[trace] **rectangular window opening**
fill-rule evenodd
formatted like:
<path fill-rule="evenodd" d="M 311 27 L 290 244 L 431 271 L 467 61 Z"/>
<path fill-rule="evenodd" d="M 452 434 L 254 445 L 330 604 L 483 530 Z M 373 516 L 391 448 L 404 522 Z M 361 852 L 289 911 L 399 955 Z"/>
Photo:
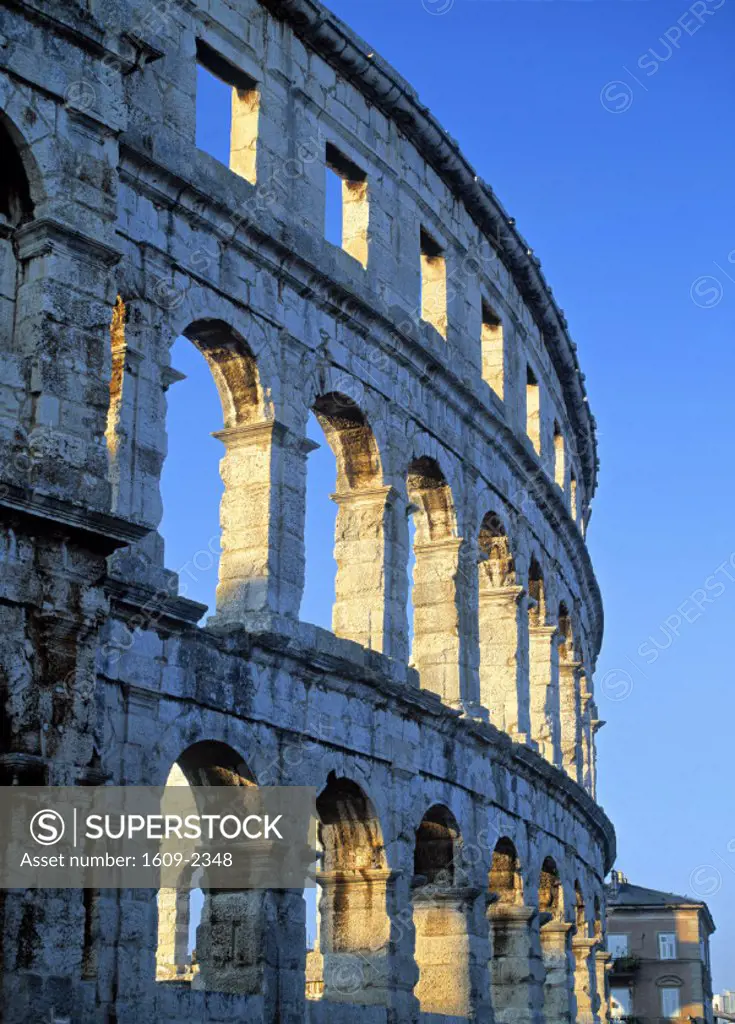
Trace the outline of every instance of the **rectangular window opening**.
<path fill-rule="evenodd" d="M 554 480 L 563 491 L 565 483 L 565 446 L 564 437 L 558 422 L 554 422 Z"/>
<path fill-rule="evenodd" d="M 493 310 L 489 304 L 482 301 L 482 321 L 481 334 L 483 377 L 501 401 L 504 397 L 504 341 L 502 320 Z"/>
<path fill-rule="evenodd" d="M 666 1018 L 675 1018 L 679 1016 L 680 1010 L 680 993 L 678 987 L 670 986 L 661 987 L 661 998 L 662 1016 Z"/>
<path fill-rule="evenodd" d="M 578 496 L 577 481 L 575 472 L 571 469 L 570 476 L 570 490 L 569 494 L 571 515 L 576 523 L 578 520 Z"/>
<path fill-rule="evenodd" d="M 446 264 L 444 252 L 437 242 L 422 228 L 420 232 L 421 296 L 421 318 L 431 324 L 445 340 L 447 335 L 447 297 Z"/>
<path fill-rule="evenodd" d="M 659 933 L 658 939 L 659 941 L 659 959 L 666 960 L 676 959 L 676 937 L 674 933 Z"/>
<path fill-rule="evenodd" d="M 254 79 L 230 63 L 200 39 L 197 46 L 196 141 L 197 147 L 207 152 L 240 176 L 255 185 L 257 178 L 257 145 L 260 98 L 259 86 Z"/>
<path fill-rule="evenodd" d="M 622 935 L 608 934 L 608 948 L 614 960 L 629 954 L 629 940 L 628 935 Z"/>
<path fill-rule="evenodd" d="M 365 268 L 368 261 L 368 232 L 369 216 L 368 185 L 366 173 L 346 157 L 331 143 L 326 144 L 326 182 L 325 237 L 328 242 L 341 247 Z"/>
<path fill-rule="evenodd" d="M 540 390 L 536 376 L 530 366 L 527 366 L 526 399 L 526 431 L 538 455 L 541 453 L 540 418 Z"/>

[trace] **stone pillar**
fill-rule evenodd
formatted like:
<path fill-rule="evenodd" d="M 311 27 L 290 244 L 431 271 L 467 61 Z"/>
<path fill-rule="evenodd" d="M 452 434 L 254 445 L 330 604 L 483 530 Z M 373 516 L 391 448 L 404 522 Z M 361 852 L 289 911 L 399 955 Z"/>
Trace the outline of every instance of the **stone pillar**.
<path fill-rule="evenodd" d="M 475 995 L 473 983 L 473 928 L 472 913 L 473 905 L 479 894 L 478 890 L 468 887 L 444 887 L 428 884 L 414 890 L 413 903 L 415 934 L 415 957 L 419 972 L 419 979 L 415 990 L 422 1012 L 477 1019 L 474 1011 Z"/>
<path fill-rule="evenodd" d="M 547 1024 L 568 1024 L 575 1020 L 573 993 L 573 980 L 571 964 L 570 933 L 573 926 L 567 922 L 551 921 L 541 927 L 540 936 L 543 965 L 545 970 L 544 993 L 544 1016 Z"/>
<path fill-rule="evenodd" d="M 226 452 L 221 464 L 221 473 L 225 488 L 221 506 L 222 546 L 217 593 L 217 623 L 266 620 L 269 615 L 298 617 L 304 578 L 304 553 L 303 530 L 305 507 L 306 454 L 314 447 L 313 443 L 297 437 L 277 421 L 263 421 L 224 429 L 214 435 L 225 444 Z"/>
<path fill-rule="evenodd" d="M 529 676 L 531 736 L 538 746 L 539 752 L 552 764 L 561 767 L 561 754 L 559 708 L 559 690 L 557 630 L 553 625 L 529 625 Z"/>
<path fill-rule="evenodd" d="M 595 1020 L 594 1004 L 596 984 L 594 951 L 597 945 L 597 940 L 581 936 L 574 936 L 572 940 L 572 950 L 574 961 L 574 989 L 577 1011 L 577 1024 L 594 1024 Z"/>
<path fill-rule="evenodd" d="M 336 524 L 334 553 L 337 566 L 332 624 L 334 634 L 352 640 L 367 648 L 391 655 L 395 652 L 393 609 L 390 597 L 394 589 L 392 575 L 395 571 L 395 560 L 392 556 L 393 536 L 392 522 L 396 493 L 391 486 L 369 488 L 333 494 L 332 498 L 339 506 Z"/>
<path fill-rule="evenodd" d="M 156 979 L 160 981 L 181 978 L 189 973 L 189 960 L 188 949 L 190 894 L 189 889 L 161 888 L 158 894 L 158 940 L 156 956 Z"/>
<path fill-rule="evenodd" d="M 264 1000 L 264 1021 L 281 1024 L 302 1024 L 305 1017 L 305 955 L 304 942 L 305 916 L 303 894 L 295 890 L 256 890 L 210 890 L 205 892 L 205 901 L 196 944 L 199 972 L 192 983 L 194 987 L 218 992 L 262 995 Z"/>
<path fill-rule="evenodd" d="M 582 781 L 581 707 L 580 688 L 581 664 L 575 661 L 559 659 L 559 689 L 562 765 L 567 774 L 576 781 Z"/>
<path fill-rule="evenodd" d="M 414 624 L 412 661 L 420 673 L 421 686 L 436 693 L 448 704 L 458 707 L 463 696 L 461 691 L 459 611 L 457 597 L 457 584 L 460 550 L 463 541 L 459 538 L 445 538 L 415 545 L 414 586 L 413 590 Z"/>
<path fill-rule="evenodd" d="M 536 912 L 532 907 L 502 903 L 494 903 L 489 906 L 487 912 L 491 930 L 492 956 L 490 961 L 491 983 L 491 997 L 495 1021 L 499 1024 L 539 1024 L 542 1018 L 543 992 L 543 969 L 538 956 L 533 956 L 531 923 Z"/>
<path fill-rule="evenodd" d="M 596 985 L 596 996 L 593 1004 L 596 1008 L 596 1018 L 601 1022 L 607 1022 L 610 1018 L 610 1005 L 608 972 L 612 962 L 612 954 L 606 950 L 598 948 L 594 954 L 594 969 Z"/>
<path fill-rule="evenodd" d="M 383 869 L 363 869 L 351 871 L 319 872 L 316 881 L 321 885 L 320 916 L 320 933 L 324 972 L 324 999 L 329 1001 L 384 1006 L 389 1006 L 391 985 L 390 942 L 391 924 L 387 911 L 387 893 L 393 872 Z"/>
<path fill-rule="evenodd" d="M 480 703 L 489 710 L 491 722 L 520 742 L 527 742 L 529 730 L 529 713 L 526 677 L 519 656 L 520 623 L 523 612 L 520 601 L 524 591 L 519 585 L 493 588 L 481 588 L 479 598 L 480 684 Z"/>

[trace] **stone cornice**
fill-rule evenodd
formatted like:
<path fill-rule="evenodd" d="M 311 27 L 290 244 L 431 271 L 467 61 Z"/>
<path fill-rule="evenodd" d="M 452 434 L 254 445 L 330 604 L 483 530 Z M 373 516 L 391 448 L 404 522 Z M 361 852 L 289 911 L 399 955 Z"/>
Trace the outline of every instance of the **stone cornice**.
<path fill-rule="evenodd" d="M 393 120 L 466 207 L 473 219 L 493 243 L 542 331 L 554 366 L 567 399 L 568 410 L 577 433 L 585 441 L 580 452 L 589 497 L 594 494 L 598 464 L 594 420 L 590 411 L 574 344 L 568 334 L 566 317 L 556 303 L 541 270 L 541 263 L 520 234 L 488 184 L 481 179 L 463 155 L 456 141 L 444 130 L 405 80 L 342 22 L 315 0 L 261 0 L 275 17 L 288 23 L 299 37 L 334 67 Z"/>
<path fill-rule="evenodd" d="M 93 510 L 56 496 L 9 484 L 1 484 L 0 489 L 0 510 L 4 519 L 14 516 L 30 517 L 44 522 L 46 527 L 58 533 L 72 535 L 95 550 L 108 554 L 119 548 L 135 543 L 150 532 L 150 528 L 111 514 Z"/>

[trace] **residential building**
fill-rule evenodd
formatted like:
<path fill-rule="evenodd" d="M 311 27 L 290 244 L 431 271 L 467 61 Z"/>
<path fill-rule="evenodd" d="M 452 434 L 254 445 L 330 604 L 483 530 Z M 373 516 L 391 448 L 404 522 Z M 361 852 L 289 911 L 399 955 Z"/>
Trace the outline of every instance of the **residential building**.
<path fill-rule="evenodd" d="M 713 1024 L 713 1010 L 709 942 L 715 926 L 706 902 L 631 884 L 619 871 L 612 871 L 610 884 L 606 887 L 608 948 L 612 956 L 610 975 L 611 1016 L 648 1024 L 676 1020 Z"/>

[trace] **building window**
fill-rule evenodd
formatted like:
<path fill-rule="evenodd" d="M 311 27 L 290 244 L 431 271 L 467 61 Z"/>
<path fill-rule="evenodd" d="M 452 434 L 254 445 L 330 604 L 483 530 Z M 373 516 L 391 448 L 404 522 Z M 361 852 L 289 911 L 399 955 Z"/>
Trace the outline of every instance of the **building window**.
<path fill-rule="evenodd" d="M 659 949 L 659 959 L 664 960 L 669 960 L 676 959 L 676 938 L 674 933 L 659 933 L 658 937 Z"/>
<path fill-rule="evenodd" d="M 481 334 L 483 377 L 501 401 L 504 397 L 504 342 L 502 321 L 488 304 L 482 301 L 482 319 Z"/>
<path fill-rule="evenodd" d="M 526 400 L 526 431 L 537 453 L 540 454 L 541 450 L 540 423 L 540 391 L 537 379 L 531 367 L 527 365 Z"/>
<path fill-rule="evenodd" d="M 666 1018 L 674 1018 L 679 1016 L 680 1010 L 680 992 L 678 987 L 671 986 L 661 987 L 661 1000 L 662 1016 Z"/>
<path fill-rule="evenodd" d="M 252 183 L 256 183 L 256 155 L 260 101 L 260 93 L 256 81 L 230 63 L 205 43 L 197 40 L 197 62 L 198 66 L 196 112 L 196 145 L 229 166 L 231 170 Z M 229 153 L 225 149 L 224 134 L 229 134 Z"/>
<path fill-rule="evenodd" d="M 422 228 L 420 232 L 421 296 L 421 318 L 431 324 L 444 339 L 447 335 L 447 300 L 446 263 L 443 251 L 436 241 Z"/>
<path fill-rule="evenodd" d="M 624 987 L 612 987 L 610 991 L 610 1015 L 612 1019 L 618 1019 L 631 1016 L 632 1012 L 632 1001 L 630 988 Z"/>
<path fill-rule="evenodd" d="M 325 237 L 334 244 L 340 246 L 365 268 L 368 261 L 368 229 L 369 211 L 367 174 L 341 153 L 332 143 L 326 143 L 326 178 Z"/>
<path fill-rule="evenodd" d="M 614 959 L 627 956 L 629 952 L 629 939 L 628 935 L 618 935 L 608 934 L 608 949 Z"/>
<path fill-rule="evenodd" d="M 554 427 L 554 480 L 563 491 L 565 482 L 565 447 L 564 438 L 559 424 L 555 420 Z"/>

